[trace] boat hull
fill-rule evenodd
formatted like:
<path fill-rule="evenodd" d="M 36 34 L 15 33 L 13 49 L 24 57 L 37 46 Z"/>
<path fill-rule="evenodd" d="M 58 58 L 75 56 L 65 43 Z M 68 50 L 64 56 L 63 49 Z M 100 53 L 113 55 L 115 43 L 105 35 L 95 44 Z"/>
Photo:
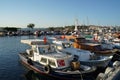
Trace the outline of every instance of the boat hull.
<path fill-rule="evenodd" d="M 107 56 L 92 54 L 90 51 L 84 50 L 79 49 L 81 50 L 73 48 L 66 48 L 62 50 L 66 52 L 67 52 L 73 55 L 75 55 L 75 57 L 79 60 L 81 64 L 91 66 L 104 67 L 106 67 L 110 61 L 113 57 L 111 54 L 111 56 Z"/>
<path fill-rule="evenodd" d="M 33 71 L 38 74 L 43 75 L 52 79 L 49 80 L 53 79 L 54 80 L 81 80 L 81 75 L 83 79 L 84 78 L 87 78 L 85 77 L 84 76 L 88 75 L 94 71 L 97 69 L 94 67 L 89 71 L 84 71 L 78 74 L 77 73 L 75 74 L 67 73 L 69 74 L 58 72 L 60 71 L 56 72 L 56 71 L 49 73 L 45 73 L 43 69 L 44 68 L 37 67 L 39 66 L 29 64 L 28 62 L 28 58 L 20 54 L 19 55 L 20 59 L 22 63 L 23 64 L 29 69 Z M 87 77 L 88 77 L 89 76 L 87 76 Z"/>
<path fill-rule="evenodd" d="M 94 61 L 96 60 L 92 61 L 80 61 L 80 63 L 85 65 L 92 66 L 102 67 L 106 67 L 111 60 L 111 58 L 104 60 L 102 60 L 98 61 L 100 60 Z"/>

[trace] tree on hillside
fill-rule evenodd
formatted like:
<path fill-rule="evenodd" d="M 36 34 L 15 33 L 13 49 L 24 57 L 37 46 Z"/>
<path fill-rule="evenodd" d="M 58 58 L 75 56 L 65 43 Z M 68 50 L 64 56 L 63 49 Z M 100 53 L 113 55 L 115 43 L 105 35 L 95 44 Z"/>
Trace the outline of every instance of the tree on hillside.
<path fill-rule="evenodd" d="M 27 25 L 27 27 L 33 29 L 35 25 L 36 24 L 31 23 Z"/>
<path fill-rule="evenodd" d="M 31 23 L 27 25 L 28 28 L 33 30 L 33 29 L 35 25 L 36 24 Z M 29 29 L 29 36 L 31 34 Z"/>
<path fill-rule="evenodd" d="M 54 31 L 55 28 L 53 27 L 49 27 L 48 30 L 53 31 Z"/>
<path fill-rule="evenodd" d="M 6 31 L 11 31 L 15 32 L 20 28 L 12 27 L 6 27 L 2 29 Z"/>

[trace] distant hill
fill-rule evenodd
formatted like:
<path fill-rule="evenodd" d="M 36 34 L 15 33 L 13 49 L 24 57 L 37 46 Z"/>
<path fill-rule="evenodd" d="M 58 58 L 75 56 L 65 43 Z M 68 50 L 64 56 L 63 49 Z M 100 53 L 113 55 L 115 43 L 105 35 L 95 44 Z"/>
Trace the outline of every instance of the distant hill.
<path fill-rule="evenodd" d="M 21 28 L 22 31 L 26 31 L 31 30 L 35 31 L 38 30 L 46 30 L 46 28 L 35 28 L 31 29 L 27 28 Z"/>

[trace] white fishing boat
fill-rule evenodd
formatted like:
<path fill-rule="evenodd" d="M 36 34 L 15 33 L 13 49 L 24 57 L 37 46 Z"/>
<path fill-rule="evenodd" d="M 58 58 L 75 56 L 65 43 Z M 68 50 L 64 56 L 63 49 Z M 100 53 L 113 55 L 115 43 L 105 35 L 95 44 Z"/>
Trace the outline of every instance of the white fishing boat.
<path fill-rule="evenodd" d="M 66 41 L 62 40 L 54 40 L 53 43 L 57 45 L 56 47 L 58 51 L 63 52 L 67 52 L 67 53 L 75 56 L 80 62 L 81 63 L 86 65 L 93 66 L 106 67 L 112 58 L 114 56 L 99 56 L 95 54 L 90 52 L 91 51 L 85 50 L 74 48 L 72 47 L 70 42 L 65 40 Z"/>
<path fill-rule="evenodd" d="M 73 55 L 66 54 L 62 52 L 57 52 L 55 46 L 55 45 L 47 43 L 46 40 L 44 43 L 44 40 L 38 39 L 35 39 L 31 40 L 21 40 L 21 42 L 27 44 L 31 46 L 31 49 L 27 49 L 26 52 L 20 53 L 19 55 L 22 62 L 23 63 L 32 70 L 36 72 L 42 74 L 46 74 L 44 75 L 52 77 L 56 80 L 56 79 L 63 80 L 74 80 L 81 79 L 80 75 L 81 76 L 83 74 L 88 74 L 96 70 L 96 69 L 97 68 L 88 66 L 82 65 L 78 62 L 80 61 L 76 61 Z"/>

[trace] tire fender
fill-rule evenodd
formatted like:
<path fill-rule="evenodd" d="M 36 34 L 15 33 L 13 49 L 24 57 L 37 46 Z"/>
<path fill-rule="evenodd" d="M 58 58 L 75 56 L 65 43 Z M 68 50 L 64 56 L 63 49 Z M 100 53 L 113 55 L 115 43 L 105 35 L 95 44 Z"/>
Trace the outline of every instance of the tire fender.
<path fill-rule="evenodd" d="M 44 72 L 48 74 L 51 73 L 51 69 L 50 65 L 46 65 L 45 67 L 44 65 Z"/>
<path fill-rule="evenodd" d="M 28 64 L 33 65 L 33 63 L 31 59 L 28 59 L 27 62 Z"/>

